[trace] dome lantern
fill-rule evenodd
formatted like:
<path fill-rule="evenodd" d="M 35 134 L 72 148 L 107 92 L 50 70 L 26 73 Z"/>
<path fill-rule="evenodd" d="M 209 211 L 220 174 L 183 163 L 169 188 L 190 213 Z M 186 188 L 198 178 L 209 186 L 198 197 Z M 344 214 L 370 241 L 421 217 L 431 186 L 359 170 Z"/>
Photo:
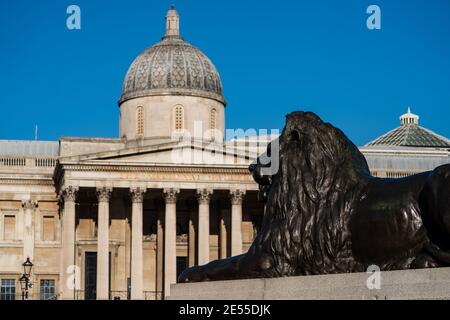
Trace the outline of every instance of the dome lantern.
<path fill-rule="evenodd" d="M 418 125 L 419 123 L 419 116 L 412 113 L 410 107 L 408 107 L 407 112 L 401 116 L 400 117 L 400 123 L 402 126 L 407 125 Z"/>
<path fill-rule="evenodd" d="M 164 39 L 169 37 L 180 38 L 179 25 L 179 15 L 174 5 L 172 5 L 168 11 L 166 17 L 166 33 L 164 37 L 162 38 Z"/>

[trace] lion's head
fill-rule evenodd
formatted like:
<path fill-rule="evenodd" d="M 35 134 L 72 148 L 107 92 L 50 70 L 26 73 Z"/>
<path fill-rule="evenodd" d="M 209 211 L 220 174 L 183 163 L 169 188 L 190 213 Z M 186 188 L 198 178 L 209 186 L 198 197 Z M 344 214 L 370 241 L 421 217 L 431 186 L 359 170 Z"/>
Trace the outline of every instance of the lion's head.
<path fill-rule="evenodd" d="M 346 198 L 351 190 L 357 188 L 361 175 L 371 175 L 366 160 L 355 145 L 338 129 L 323 121 L 312 112 L 294 112 L 287 115 L 286 125 L 280 137 L 269 145 L 265 154 L 261 155 L 249 168 L 255 180 L 260 186 L 264 198 L 267 202 L 262 230 L 255 241 L 253 246 L 267 246 L 266 250 L 272 253 L 275 272 L 281 274 L 294 273 L 297 265 L 301 264 L 303 273 L 313 272 L 318 264 L 326 264 L 345 247 L 344 222 L 351 209 L 350 199 Z"/>
<path fill-rule="evenodd" d="M 307 178 L 303 182 L 310 182 L 320 188 L 324 179 L 324 175 L 343 167 L 351 168 L 354 173 L 370 175 L 369 169 L 366 160 L 357 147 L 347 138 L 343 132 L 330 124 L 322 121 L 315 113 L 298 111 L 286 115 L 286 125 L 281 135 L 269 144 L 266 152 L 256 159 L 249 168 L 256 182 L 261 186 L 271 185 L 276 175 L 281 175 L 290 167 L 295 170 L 297 168 L 304 169 L 303 174 Z M 314 175 L 308 177 L 308 172 Z"/>

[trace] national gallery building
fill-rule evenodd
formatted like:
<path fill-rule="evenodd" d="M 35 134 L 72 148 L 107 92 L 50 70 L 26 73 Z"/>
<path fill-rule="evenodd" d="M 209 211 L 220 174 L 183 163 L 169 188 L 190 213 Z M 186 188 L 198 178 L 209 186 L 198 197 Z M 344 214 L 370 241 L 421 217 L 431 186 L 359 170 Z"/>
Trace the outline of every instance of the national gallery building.
<path fill-rule="evenodd" d="M 246 252 L 261 224 L 264 207 L 257 200 L 258 185 L 254 182 L 247 167 L 266 148 L 270 135 L 259 139 L 236 139 L 225 141 L 225 102 L 219 73 L 205 54 L 182 38 L 179 31 L 179 15 L 173 6 L 166 15 L 166 32 L 161 41 L 145 49 L 132 63 L 125 77 L 119 102 L 120 112 L 120 138 L 91 138 L 63 137 L 58 141 L 32 141 L 0 140 L 0 299 L 162 299 L 170 294 L 170 285 L 176 282 L 177 275 L 187 267 Z M 419 117 L 409 111 L 400 118 L 400 126 L 360 148 L 374 176 L 397 178 L 432 169 L 441 164 L 450 163 L 450 141 L 419 125 Z"/>

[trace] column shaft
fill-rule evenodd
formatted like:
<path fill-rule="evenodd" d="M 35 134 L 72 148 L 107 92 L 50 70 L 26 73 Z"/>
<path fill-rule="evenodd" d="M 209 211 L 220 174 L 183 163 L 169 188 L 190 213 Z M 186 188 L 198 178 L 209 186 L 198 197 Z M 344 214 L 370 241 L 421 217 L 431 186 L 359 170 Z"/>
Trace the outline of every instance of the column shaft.
<path fill-rule="evenodd" d="M 76 285 L 79 279 L 76 279 L 75 266 L 75 202 L 78 189 L 71 186 L 61 190 L 60 195 L 63 200 L 64 200 L 62 214 L 62 228 L 61 232 L 62 234 L 61 241 L 62 245 L 61 260 L 61 277 L 60 286 L 61 298 L 65 300 L 71 300 L 75 299 L 75 293 Z"/>
<path fill-rule="evenodd" d="M 170 295 L 170 285 L 176 283 L 176 200 L 179 190 L 175 189 L 168 189 L 164 190 L 165 200 L 165 210 L 164 251 L 165 256 L 164 263 L 164 296 L 167 297 Z"/>
<path fill-rule="evenodd" d="M 131 289 L 131 263 L 132 257 L 131 259 L 132 235 L 131 227 L 132 221 L 132 216 L 128 217 L 127 217 L 126 221 L 125 234 L 125 261 L 129 262 L 125 264 L 125 273 L 127 289 L 127 297 L 128 295 L 128 290 Z M 131 290 L 130 293 L 131 295 Z"/>
<path fill-rule="evenodd" d="M 104 187 L 97 189 L 98 201 L 98 221 L 97 244 L 97 297 L 96 295 L 97 300 L 109 300 L 109 202 L 111 193 L 111 189 Z"/>
<path fill-rule="evenodd" d="M 231 255 L 233 256 L 242 254 L 242 203 L 245 192 L 238 190 L 230 192 L 231 202 Z"/>
<path fill-rule="evenodd" d="M 159 211 L 159 215 L 157 221 L 157 289 L 155 289 L 159 292 L 163 292 L 164 288 L 164 233 L 163 222 L 164 216 L 163 218 L 164 213 Z"/>
<path fill-rule="evenodd" d="M 22 205 L 24 212 L 23 231 L 24 229 L 23 238 L 23 245 L 24 243 L 23 252 L 23 257 L 24 261 L 29 257 L 33 262 L 34 258 L 34 240 L 35 236 L 34 232 L 35 232 L 33 217 L 34 215 L 34 211 L 37 207 L 37 201 L 29 200 L 25 200 L 27 201 L 22 201 Z"/>
<path fill-rule="evenodd" d="M 131 189 L 132 205 L 132 241 L 131 264 L 131 299 L 143 299 L 143 201 L 144 191 L 139 188 Z"/>
<path fill-rule="evenodd" d="M 198 206 L 198 264 L 201 265 L 206 264 L 209 260 L 209 247 L 210 221 L 209 204 L 210 198 L 212 191 L 206 189 L 202 189 L 197 191 Z"/>

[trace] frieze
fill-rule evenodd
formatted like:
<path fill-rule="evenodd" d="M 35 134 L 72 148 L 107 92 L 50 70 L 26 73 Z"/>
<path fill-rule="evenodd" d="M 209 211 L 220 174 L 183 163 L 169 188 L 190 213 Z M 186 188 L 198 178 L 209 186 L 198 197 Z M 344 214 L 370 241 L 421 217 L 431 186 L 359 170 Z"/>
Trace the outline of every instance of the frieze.
<path fill-rule="evenodd" d="M 49 186 L 53 186 L 54 184 L 53 180 L 51 179 L 34 180 L 34 179 L 7 179 L 0 178 L 0 184 L 7 185 L 30 185 Z"/>
<path fill-rule="evenodd" d="M 63 170 L 88 171 L 105 171 L 109 172 L 113 171 L 118 172 L 146 172 L 179 173 L 195 173 L 199 174 L 206 173 L 233 174 L 237 175 L 241 174 L 250 176 L 247 166 L 240 168 L 209 167 L 174 167 L 166 166 L 168 167 L 156 166 L 139 166 L 119 165 L 85 164 L 87 165 L 79 164 L 62 164 Z"/>

